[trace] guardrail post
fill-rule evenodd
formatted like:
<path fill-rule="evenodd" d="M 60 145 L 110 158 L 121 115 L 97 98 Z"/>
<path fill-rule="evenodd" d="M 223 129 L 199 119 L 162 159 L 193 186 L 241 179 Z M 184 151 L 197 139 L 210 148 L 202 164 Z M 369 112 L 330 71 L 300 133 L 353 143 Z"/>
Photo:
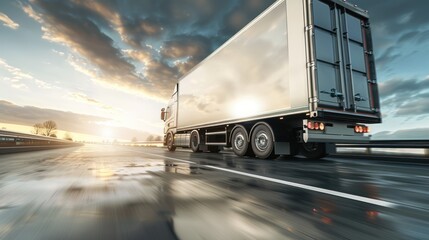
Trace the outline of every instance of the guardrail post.
<path fill-rule="evenodd" d="M 370 155 L 372 154 L 372 148 L 371 147 L 367 147 L 365 150 L 365 154 Z"/>
<path fill-rule="evenodd" d="M 425 158 L 429 158 L 429 148 L 425 148 L 424 151 L 424 156 Z"/>

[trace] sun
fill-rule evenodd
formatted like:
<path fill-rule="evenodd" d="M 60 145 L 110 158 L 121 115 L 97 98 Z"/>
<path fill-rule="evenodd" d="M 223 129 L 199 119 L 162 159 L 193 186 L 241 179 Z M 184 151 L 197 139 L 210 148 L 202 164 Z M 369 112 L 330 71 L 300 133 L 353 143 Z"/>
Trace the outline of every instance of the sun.
<path fill-rule="evenodd" d="M 113 133 L 111 129 L 109 128 L 105 128 L 103 129 L 102 130 L 102 137 L 107 139 L 111 139 L 113 137 Z"/>

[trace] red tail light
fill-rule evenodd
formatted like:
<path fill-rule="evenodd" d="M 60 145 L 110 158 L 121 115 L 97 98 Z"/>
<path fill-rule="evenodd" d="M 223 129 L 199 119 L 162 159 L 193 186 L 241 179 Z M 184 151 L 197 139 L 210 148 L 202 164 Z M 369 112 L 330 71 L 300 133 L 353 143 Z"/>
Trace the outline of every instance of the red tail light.
<path fill-rule="evenodd" d="M 324 123 L 320 122 L 316 122 L 308 121 L 307 124 L 307 128 L 311 130 L 315 130 L 324 131 L 326 126 Z"/>
<path fill-rule="evenodd" d="M 355 133 L 369 133 L 370 131 L 369 127 L 362 125 L 356 125 L 354 128 Z"/>

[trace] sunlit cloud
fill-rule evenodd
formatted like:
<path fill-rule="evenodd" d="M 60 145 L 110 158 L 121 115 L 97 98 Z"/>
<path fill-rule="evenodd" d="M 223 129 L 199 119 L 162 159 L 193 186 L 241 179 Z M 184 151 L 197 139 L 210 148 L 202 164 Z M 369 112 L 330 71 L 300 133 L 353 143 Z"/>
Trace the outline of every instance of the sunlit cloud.
<path fill-rule="evenodd" d="M 27 4 L 24 4 L 20 2 L 21 7 L 26 14 L 31 18 L 40 23 L 42 23 L 43 22 L 42 17 L 42 15 L 34 11 L 34 10 L 31 5 Z"/>
<path fill-rule="evenodd" d="M 13 78 L 18 79 L 35 79 L 29 74 L 25 73 L 19 68 L 9 65 L 5 60 L 0 58 L 0 67 L 1 67 L 7 71 L 14 76 L 13 77 Z"/>
<path fill-rule="evenodd" d="M 111 137 L 117 139 L 129 140 L 133 137 L 137 137 L 143 139 L 149 135 L 149 133 L 121 126 L 114 120 L 110 118 L 96 116 L 92 115 L 82 114 L 66 111 L 62 111 L 51 109 L 47 109 L 28 106 L 20 106 L 8 101 L 0 100 L 0 114 L 1 118 L 0 122 L 31 126 L 39 122 L 43 122 L 47 120 L 52 120 L 56 122 L 59 130 L 81 133 L 97 136 L 101 134 L 100 129 L 109 128 L 113 134 Z"/>
<path fill-rule="evenodd" d="M 65 53 L 64 52 L 53 49 L 52 48 L 52 52 L 60 56 L 65 56 Z"/>
<path fill-rule="evenodd" d="M 99 107 L 110 112 L 117 111 L 112 106 L 105 104 L 104 104 L 98 100 L 88 97 L 86 94 L 77 92 L 72 92 L 74 93 L 69 93 L 69 97 L 74 100 L 92 105 Z"/>
<path fill-rule="evenodd" d="M 3 26 L 5 26 L 15 30 L 19 28 L 19 24 L 15 22 L 11 19 L 5 14 L 1 12 L 0 13 L 0 22 L 4 23 L 3 24 Z"/>
<path fill-rule="evenodd" d="M 220 0 L 215 2 L 194 0 L 161 2 L 153 1 L 144 1 L 134 5 L 132 9 L 122 7 L 123 2 L 91 1 L 76 0 L 70 1 L 58 1 L 34 0 L 27 4 L 21 4 L 24 12 L 42 25 L 43 39 L 66 46 L 85 61 L 68 60 L 75 69 L 105 86 L 148 97 L 159 100 L 166 100 L 178 79 L 204 58 L 227 38 L 218 34 L 224 30 L 215 22 L 227 22 L 223 9 L 239 9 L 243 5 L 241 0 L 230 1 Z M 245 9 L 240 12 L 247 20 L 251 19 L 274 1 L 268 0 L 253 0 Z M 234 23 L 236 28 L 242 27 L 247 22 Z M 116 35 L 123 42 L 118 44 Z M 197 31 L 204 31 L 203 35 Z"/>
<path fill-rule="evenodd" d="M 25 90 L 28 89 L 28 86 L 22 83 L 12 83 L 11 85 L 13 88 Z"/>
<path fill-rule="evenodd" d="M 0 58 L 0 68 L 4 69 L 12 75 L 12 87 L 19 89 L 28 89 L 28 87 L 26 83 L 22 83 L 21 80 L 32 80 L 37 87 L 46 89 L 50 89 L 54 87 L 54 86 L 44 81 L 38 79 L 34 77 L 30 74 L 23 71 L 19 68 L 9 65 L 5 60 Z M 5 80 L 6 80 L 10 78 L 6 78 Z"/>

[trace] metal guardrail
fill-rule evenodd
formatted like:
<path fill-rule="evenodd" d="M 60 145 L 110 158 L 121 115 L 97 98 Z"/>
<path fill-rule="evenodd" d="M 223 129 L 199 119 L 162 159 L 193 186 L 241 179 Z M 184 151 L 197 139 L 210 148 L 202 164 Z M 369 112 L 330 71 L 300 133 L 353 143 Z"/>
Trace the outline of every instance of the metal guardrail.
<path fill-rule="evenodd" d="M 368 154 L 374 154 L 373 148 L 374 149 L 378 148 L 399 149 L 423 149 L 423 156 L 425 157 L 429 157 L 429 140 L 373 140 L 368 143 L 352 144 L 336 144 L 337 149 L 338 148 L 361 148 L 365 149 L 365 153 Z"/>
<path fill-rule="evenodd" d="M 345 147 L 364 148 L 418 148 L 429 149 L 429 140 L 373 140 L 368 143 L 356 144 L 336 144 L 337 147 Z"/>
<path fill-rule="evenodd" d="M 12 153 L 28 151 L 40 150 L 73 146 L 77 146 L 81 144 L 79 144 L 72 141 L 37 135 L 31 134 L 22 133 L 10 131 L 0 130 L 0 153 Z"/>
<path fill-rule="evenodd" d="M 27 139 L 37 140 L 46 141 L 52 141 L 57 142 L 70 143 L 70 141 L 66 140 L 59 139 L 57 138 L 39 135 L 23 133 L 10 131 L 2 130 L 0 130 L 0 138 L 6 138 Z M 0 143 L 2 140 L 0 139 Z"/>

